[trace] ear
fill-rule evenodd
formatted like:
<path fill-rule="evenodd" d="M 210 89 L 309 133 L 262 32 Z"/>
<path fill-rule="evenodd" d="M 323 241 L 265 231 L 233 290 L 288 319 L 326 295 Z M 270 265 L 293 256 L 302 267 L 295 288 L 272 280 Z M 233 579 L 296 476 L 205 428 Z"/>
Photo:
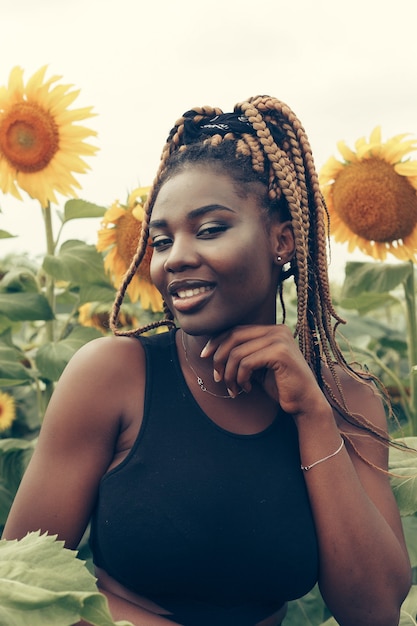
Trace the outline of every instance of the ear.
<path fill-rule="evenodd" d="M 291 221 L 286 221 L 281 223 L 277 222 L 272 224 L 270 233 L 271 241 L 271 251 L 273 255 L 275 264 L 281 266 L 291 261 L 295 252 L 295 240 Z"/>

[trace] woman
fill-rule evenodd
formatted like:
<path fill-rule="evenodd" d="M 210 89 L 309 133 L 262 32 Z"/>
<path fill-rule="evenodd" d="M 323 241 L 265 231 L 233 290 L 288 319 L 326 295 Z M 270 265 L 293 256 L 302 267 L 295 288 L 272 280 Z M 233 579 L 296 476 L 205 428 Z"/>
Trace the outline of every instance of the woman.
<path fill-rule="evenodd" d="M 335 340 L 333 326 L 341 322 L 331 304 L 327 273 L 325 221 L 326 215 L 307 138 L 299 121 L 286 105 L 271 97 L 256 97 L 237 105 L 231 115 L 208 107 L 188 111 L 176 124 L 169 135 L 148 201 L 139 248 L 116 299 L 111 321 L 115 336 L 84 345 L 69 364 L 48 407 L 37 449 L 16 497 L 3 535 L 10 540 L 38 528 L 57 535 L 76 548 L 91 518 L 91 541 L 99 587 L 108 598 L 114 619 L 127 619 L 137 626 L 180 624 L 187 626 L 278 626 L 283 620 L 287 601 L 306 594 L 318 580 L 324 600 L 341 626 L 391 626 L 398 625 L 400 606 L 410 586 L 410 568 L 398 512 L 387 478 L 387 428 L 383 404 L 369 376 L 354 372 L 346 363 Z M 168 332 L 142 337 L 150 327 L 124 332 L 117 330 L 119 310 L 128 285 L 152 241 L 151 277 L 165 301 Z M 297 325 L 292 331 L 286 326 L 282 283 L 292 275 L 297 286 Z M 277 293 L 280 301 L 277 325 Z"/>

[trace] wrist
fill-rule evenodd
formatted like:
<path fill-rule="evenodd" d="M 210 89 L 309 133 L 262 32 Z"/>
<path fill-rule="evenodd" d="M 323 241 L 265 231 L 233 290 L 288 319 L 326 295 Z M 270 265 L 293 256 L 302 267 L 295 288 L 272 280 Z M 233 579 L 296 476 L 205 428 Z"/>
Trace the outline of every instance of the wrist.
<path fill-rule="evenodd" d="M 327 426 L 330 430 L 337 428 L 332 408 L 326 399 L 323 396 L 323 399 L 315 403 L 309 405 L 308 411 L 303 411 L 292 415 L 293 418 L 298 430 L 302 430 L 307 429 L 308 431 L 318 429 L 325 430 Z"/>

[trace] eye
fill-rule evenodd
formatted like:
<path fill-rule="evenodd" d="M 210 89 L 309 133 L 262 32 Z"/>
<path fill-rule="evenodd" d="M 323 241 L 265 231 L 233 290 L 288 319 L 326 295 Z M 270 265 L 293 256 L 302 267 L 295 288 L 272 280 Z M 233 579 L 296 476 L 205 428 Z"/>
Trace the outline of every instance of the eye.
<path fill-rule="evenodd" d="M 230 227 L 226 224 L 214 223 L 208 223 L 201 226 L 198 231 L 197 236 L 201 238 L 207 238 L 207 239 L 215 237 L 225 231 Z"/>
<path fill-rule="evenodd" d="M 158 235 L 153 238 L 153 239 L 150 245 L 153 249 L 157 251 L 161 251 L 167 248 L 172 242 L 172 240 L 168 237 L 164 235 Z"/>

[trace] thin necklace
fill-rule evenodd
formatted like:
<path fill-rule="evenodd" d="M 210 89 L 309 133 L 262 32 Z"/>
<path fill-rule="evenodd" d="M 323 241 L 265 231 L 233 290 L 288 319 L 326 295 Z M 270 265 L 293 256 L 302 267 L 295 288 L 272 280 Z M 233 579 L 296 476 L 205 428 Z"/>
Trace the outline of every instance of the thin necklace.
<path fill-rule="evenodd" d="M 184 332 L 181 331 L 181 336 L 182 344 L 186 361 L 190 369 L 195 376 L 198 384 L 201 390 L 202 391 L 211 395 L 218 398 L 229 399 L 234 399 L 229 395 L 220 395 L 213 392 L 208 389 L 207 388 L 203 380 L 197 373 L 192 366 L 188 358 L 187 350 L 185 345 L 184 336 Z M 239 395 L 244 391 L 241 389 L 238 394 Z"/>

